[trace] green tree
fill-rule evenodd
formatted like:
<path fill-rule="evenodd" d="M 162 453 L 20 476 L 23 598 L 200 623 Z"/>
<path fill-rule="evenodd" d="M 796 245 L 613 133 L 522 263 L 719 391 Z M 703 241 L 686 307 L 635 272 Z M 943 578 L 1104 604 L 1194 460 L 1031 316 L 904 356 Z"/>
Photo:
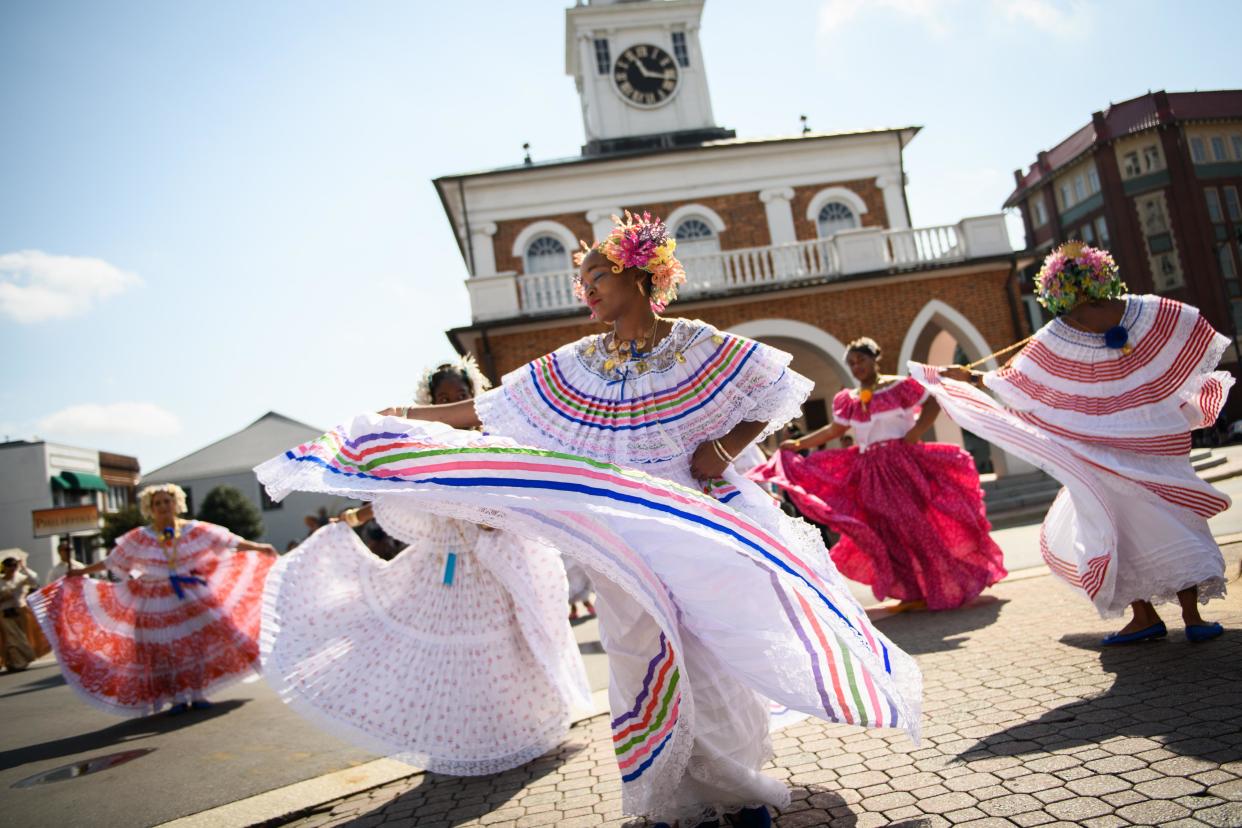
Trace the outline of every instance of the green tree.
<path fill-rule="evenodd" d="M 197 515 L 197 519 L 217 524 L 248 540 L 257 540 L 263 533 L 264 529 L 259 511 L 236 487 L 221 485 L 210 490 L 204 499 Z"/>
<path fill-rule="evenodd" d="M 101 531 L 101 538 L 105 549 L 111 549 L 115 544 L 116 540 L 127 532 L 146 523 L 137 504 L 127 506 L 116 512 L 105 514 L 103 518 L 103 527 Z"/>

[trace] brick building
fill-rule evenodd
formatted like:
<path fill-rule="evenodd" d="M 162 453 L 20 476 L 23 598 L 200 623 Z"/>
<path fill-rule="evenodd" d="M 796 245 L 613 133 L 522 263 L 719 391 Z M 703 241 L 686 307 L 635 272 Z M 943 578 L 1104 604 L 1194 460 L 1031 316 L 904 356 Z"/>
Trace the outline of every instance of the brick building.
<path fill-rule="evenodd" d="M 1015 170 L 1016 188 L 1004 205 L 1020 208 L 1030 246 L 1040 255 L 1063 240 L 1078 239 L 1111 249 L 1132 292 L 1160 294 L 1198 306 L 1216 328 L 1236 338 L 1242 326 L 1242 202 L 1242 90 L 1181 93 L 1154 92 L 1110 106 L 1054 148 L 1040 152 L 1028 171 Z M 1026 302 L 1031 317 L 1038 320 L 1040 312 L 1029 294 L 1035 264 L 1022 274 Z M 1240 352 L 1234 347 L 1223 360 L 1237 375 Z M 1231 409 L 1236 416 L 1242 403 L 1234 394 Z"/>
<path fill-rule="evenodd" d="M 919 126 L 746 139 L 715 123 L 698 35 L 703 0 L 641 0 L 621 3 L 592 0 L 566 12 L 566 69 L 579 90 L 586 143 L 578 157 L 441 177 L 434 181 L 469 271 L 472 322 L 447 333 L 459 351 L 473 352 L 493 379 L 586 332 L 596 331 L 572 293 L 572 255 L 580 240 L 599 239 L 611 226 L 610 216 L 628 209 L 661 215 L 674 234 L 689 279 L 671 313 L 704 320 L 790 351 L 797 369 L 817 382 L 803 425 L 823 425 L 832 395 L 851 381 L 844 363 L 844 342 L 868 334 L 884 346 L 883 370 L 896 373 L 908 358 L 946 364 L 961 356 L 976 360 L 1028 333 L 1015 275 L 1026 262 L 1011 249 L 1003 215 L 979 216 L 946 226 L 912 228 L 906 198 L 903 152 Z M 937 438 L 957 442 L 962 436 L 947 419 L 937 425 Z M 998 471 L 1017 466 L 996 455 Z"/>

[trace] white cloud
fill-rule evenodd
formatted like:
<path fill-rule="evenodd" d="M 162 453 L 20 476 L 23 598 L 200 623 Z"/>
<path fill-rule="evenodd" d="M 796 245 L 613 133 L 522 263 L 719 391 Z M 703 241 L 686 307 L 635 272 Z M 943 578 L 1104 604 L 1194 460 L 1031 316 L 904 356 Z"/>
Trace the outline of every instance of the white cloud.
<path fill-rule="evenodd" d="M 889 17 L 893 17 L 925 26 L 931 33 L 939 35 L 948 31 L 947 14 L 950 6 L 955 4 L 955 0 L 824 0 L 819 11 L 818 31 L 821 37 L 829 36 L 849 26 L 864 12 L 879 11 Z"/>
<path fill-rule="evenodd" d="M 69 318 L 87 313 L 96 302 L 121 293 L 141 283 L 140 278 L 97 258 L 52 255 L 38 250 L 25 250 L 0 255 L 0 314 L 20 323 L 35 323 L 49 320 Z"/>
<path fill-rule="evenodd" d="M 819 9 L 818 32 L 821 38 L 828 38 L 856 23 L 864 14 L 881 15 L 887 20 L 895 20 L 924 27 L 931 35 L 942 36 L 957 28 L 954 24 L 992 21 L 1011 28 L 1036 29 L 1059 37 L 1075 37 L 1091 29 L 1091 10 L 1083 0 L 823 0 Z"/>
<path fill-rule="evenodd" d="M 1033 27 L 1044 32 L 1067 37 L 1087 33 L 1090 28 L 1090 9 L 1080 0 L 992 0 L 993 8 L 1009 22 Z"/>
<path fill-rule="evenodd" d="M 41 433 L 70 435 L 87 434 L 131 435 L 149 437 L 160 437 L 174 435 L 181 431 L 181 423 L 176 415 L 152 403 L 138 402 L 123 402 L 110 404 L 80 404 L 67 407 L 44 417 L 36 424 Z"/>

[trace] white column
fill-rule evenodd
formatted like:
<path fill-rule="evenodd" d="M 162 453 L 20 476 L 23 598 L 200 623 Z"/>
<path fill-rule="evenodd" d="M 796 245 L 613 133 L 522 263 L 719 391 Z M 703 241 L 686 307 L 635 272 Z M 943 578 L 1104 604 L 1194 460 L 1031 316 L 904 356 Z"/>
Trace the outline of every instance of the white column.
<path fill-rule="evenodd" d="M 909 229 L 911 225 L 904 198 L 904 182 L 900 180 L 898 176 L 878 176 L 875 183 L 881 190 L 890 229 Z"/>
<path fill-rule="evenodd" d="M 759 197 L 764 206 L 772 245 L 790 244 L 797 241 L 791 202 L 794 196 L 794 190 L 788 186 L 760 190 Z"/>
<path fill-rule="evenodd" d="M 472 277 L 490 276 L 496 274 L 496 263 L 492 237 L 496 234 L 498 227 L 495 223 L 489 222 L 472 226 L 470 240 L 474 270 Z"/>
<path fill-rule="evenodd" d="M 585 215 L 586 219 L 591 225 L 594 239 L 585 240 L 592 244 L 605 238 L 612 230 L 614 226 L 611 216 L 622 216 L 623 210 L 618 207 L 597 207 L 587 211 Z"/>

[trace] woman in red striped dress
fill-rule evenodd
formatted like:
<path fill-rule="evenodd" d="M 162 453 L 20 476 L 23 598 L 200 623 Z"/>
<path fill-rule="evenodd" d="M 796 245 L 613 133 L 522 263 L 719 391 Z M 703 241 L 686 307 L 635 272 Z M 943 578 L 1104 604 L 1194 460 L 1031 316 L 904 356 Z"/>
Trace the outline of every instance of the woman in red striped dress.
<path fill-rule="evenodd" d="M 1107 252 L 1071 242 L 1048 256 L 1036 280 L 1039 302 L 1059 316 L 1039 330 L 1008 365 L 984 375 L 961 367 L 941 369 L 912 364 L 912 371 L 956 422 L 967 429 L 1040 466 L 1064 485 L 1044 521 L 1041 536 L 1042 556 L 1054 572 L 1090 598 L 1103 618 L 1120 616 L 1129 605 L 1134 615 L 1128 624 L 1102 641 L 1107 646 L 1163 638 L 1168 631 L 1153 605 L 1164 602 L 1180 604 L 1187 640 L 1198 643 L 1221 635 L 1222 625 L 1204 621 L 1198 606 L 1225 594 L 1224 561 L 1206 520 L 1230 507 L 1230 498 L 1200 479 L 1189 464 L 1190 431 L 1213 424 L 1234 381 L 1230 374 L 1215 369 L 1230 340 L 1214 330 L 1195 308 L 1158 295 L 1127 295 L 1114 261 Z"/>
<path fill-rule="evenodd" d="M 142 717 L 172 704 L 172 714 L 207 707 L 207 695 L 254 672 L 258 666 L 261 603 L 265 578 L 275 559 L 275 550 L 270 544 L 250 542 L 215 524 L 177 518 L 187 505 L 184 491 L 174 484 L 146 487 L 139 495 L 141 512 L 151 523 L 124 534 L 104 561 L 69 573 L 32 596 L 29 603 L 55 651 L 67 683 L 87 702 L 111 714 Z M 120 580 L 116 583 L 79 577 L 106 569 Z"/>

